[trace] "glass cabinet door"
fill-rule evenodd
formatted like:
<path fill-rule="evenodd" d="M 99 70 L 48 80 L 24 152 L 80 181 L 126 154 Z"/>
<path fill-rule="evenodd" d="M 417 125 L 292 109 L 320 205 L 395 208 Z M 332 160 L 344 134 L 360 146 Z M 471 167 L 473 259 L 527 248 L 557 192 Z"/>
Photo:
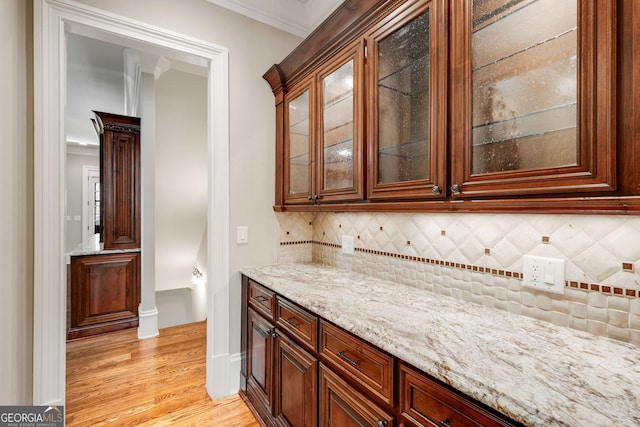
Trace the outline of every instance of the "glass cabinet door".
<path fill-rule="evenodd" d="M 394 16 L 392 20 L 384 23 L 368 37 L 370 74 L 369 87 L 373 104 L 369 114 L 369 136 L 372 142 L 369 173 L 369 195 L 371 199 L 382 198 L 440 196 L 444 178 L 444 152 L 441 147 L 444 143 L 445 91 L 445 48 L 434 49 L 434 46 L 444 46 L 446 39 L 443 33 L 444 21 L 441 2 L 419 1 Z"/>
<path fill-rule="evenodd" d="M 291 92 L 285 100 L 285 152 L 284 173 L 285 201 L 295 203 L 312 201 L 312 182 L 310 172 L 313 159 L 313 153 L 311 149 L 312 122 L 311 109 L 313 102 L 313 89 L 310 80 L 303 83 Z"/>
<path fill-rule="evenodd" d="M 355 200 L 363 198 L 362 161 L 362 95 L 363 51 L 361 42 L 354 47 L 345 50 L 318 72 L 317 87 L 319 99 L 318 164 L 317 173 L 319 200 Z"/>
<path fill-rule="evenodd" d="M 597 47 L 595 21 L 606 22 L 606 5 L 599 11 L 600 3 L 580 0 L 516 0 L 506 4 L 492 0 L 474 0 L 466 3 L 456 2 L 452 15 L 467 20 L 457 22 L 464 31 L 455 35 L 461 58 L 454 79 L 463 83 L 454 89 L 454 103 L 463 113 L 461 120 L 454 124 L 453 142 L 461 144 L 453 147 L 453 153 L 460 153 L 459 161 L 454 162 L 454 185 L 451 190 L 453 195 L 542 193 L 563 192 L 578 188 L 600 191 L 613 188 L 608 182 L 607 136 L 598 141 L 589 136 L 597 133 L 598 119 L 593 113 L 598 91 L 593 65 Z M 602 165 L 595 165 L 596 153 L 601 156 Z"/>

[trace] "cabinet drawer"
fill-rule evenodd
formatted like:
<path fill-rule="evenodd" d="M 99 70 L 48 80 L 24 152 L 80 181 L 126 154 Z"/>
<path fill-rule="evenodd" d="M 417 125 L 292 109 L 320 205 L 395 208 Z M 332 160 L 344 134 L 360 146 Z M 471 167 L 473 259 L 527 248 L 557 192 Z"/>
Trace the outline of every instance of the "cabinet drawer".
<path fill-rule="evenodd" d="M 338 370 L 354 380 L 370 391 L 382 401 L 392 406 L 394 405 L 393 393 L 394 375 L 394 358 L 366 342 L 322 320 L 320 326 L 320 353 L 326 361 Z"/>
<path fill-rule="evenodd" d="M 249 283 L 248 298 L 250 306 L 268 318 L 273 320 L 274 304 L 275 300 L 273 292 L 267 289 L 253 280 L 249 279 Z"/>
<path fill-rule="evenodd" d="M 278 296 L 277 295 L 276 312 L 276 323 L 278 327 L 288 332 L 290 336 L 296 339 L 305 346 L 314 351 L 317 351 L 318 323 L 318 318 L 309 312 Z"/>
<path fill-rule="evenodd" d="M 404 364 L 400 364 L 400 408 L 402 417 L 411 423 L 420 426 L 448 426 L 452 427 L 465 426 L 491 427 L 498 426 L 513 426 L 517 425 L 492 413 L 478 405 L 469 398 L 454 391 L 429 378 L 424 374 Z"/>

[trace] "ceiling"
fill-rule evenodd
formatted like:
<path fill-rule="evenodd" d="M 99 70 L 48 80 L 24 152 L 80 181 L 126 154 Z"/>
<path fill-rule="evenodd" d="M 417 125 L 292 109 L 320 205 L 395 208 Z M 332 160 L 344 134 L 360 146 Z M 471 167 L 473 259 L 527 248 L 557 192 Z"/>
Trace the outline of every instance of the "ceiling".
<path fill-rule="evenodd" d="M 306 37 L 344 1 L 342 0 L 206 0 L 210 2 L 264 23 L 301 37 Z"/>

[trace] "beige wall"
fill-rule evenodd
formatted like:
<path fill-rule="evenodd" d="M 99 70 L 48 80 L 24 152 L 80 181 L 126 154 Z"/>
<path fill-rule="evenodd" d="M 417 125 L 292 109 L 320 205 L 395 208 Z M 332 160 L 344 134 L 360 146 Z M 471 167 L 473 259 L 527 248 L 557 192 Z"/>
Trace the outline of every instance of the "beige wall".
<path fill-rule="evenodd" d="M 168 70 L 156 82 L 155 205 L 155 287 L 157 291 L 191 287 L 192 273 L 206 226 L 207 202 L 207 78 L 175 70 Z"/>
<path fill-rule="evenodd" d="M 0 388 L 0 405 L 30 404 L 32 399 L 33 255 L 33 106 L 32 102 L 33 90 L 32 7 L 31 2 L 22 0 L 2 0 L 0 4 L 0 52 L 5 65 L 0 68 L 0 116 L 2 120 L 3 136 L 0 140 L 0 198 L 2 204 L 0 211 L 0 266 L 2 296 L 0 304 L 0 377 L 2 381 Z"/>

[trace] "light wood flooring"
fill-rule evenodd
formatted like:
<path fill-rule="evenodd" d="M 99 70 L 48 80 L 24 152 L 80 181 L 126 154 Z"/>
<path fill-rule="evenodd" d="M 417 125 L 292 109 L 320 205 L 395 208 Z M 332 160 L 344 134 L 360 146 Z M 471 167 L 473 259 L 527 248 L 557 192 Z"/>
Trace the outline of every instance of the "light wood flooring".
<path fill-rule="evenodd" d="M 66 412 L 66 426 L 208 426 L 225 427 L 229 426 L 252 427 L 260 425 L 238 395 L 212 402 L 205 389 L 206 321 L 159 330 L 159 337 L 142 340 L 137 339 L 137 330 L 133 329 L 67 343 Z"/>

